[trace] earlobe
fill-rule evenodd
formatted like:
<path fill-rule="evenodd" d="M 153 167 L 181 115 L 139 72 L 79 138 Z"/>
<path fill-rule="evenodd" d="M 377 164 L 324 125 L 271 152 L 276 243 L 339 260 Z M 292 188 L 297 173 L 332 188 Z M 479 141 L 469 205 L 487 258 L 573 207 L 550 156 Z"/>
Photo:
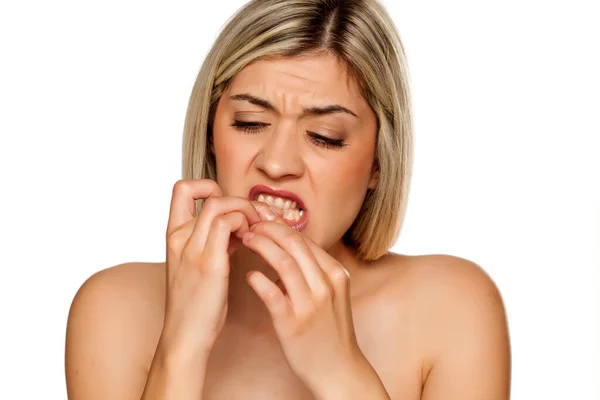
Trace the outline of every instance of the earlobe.
<path fill-rule="evenodd" d="M 373 171 L 371 177 L 371 179 L 368 186 L 369 189 L 375 189 L 379 179 L 379 176 L 380 172 L 378 167 L 377 165 L 373 167 Z"/>
<path fill-rule="evenodd" d="M 209 145 L 209 149 L 212 154 L 215 154 L 213 138 L 211 133 L 208 138 Z"/>

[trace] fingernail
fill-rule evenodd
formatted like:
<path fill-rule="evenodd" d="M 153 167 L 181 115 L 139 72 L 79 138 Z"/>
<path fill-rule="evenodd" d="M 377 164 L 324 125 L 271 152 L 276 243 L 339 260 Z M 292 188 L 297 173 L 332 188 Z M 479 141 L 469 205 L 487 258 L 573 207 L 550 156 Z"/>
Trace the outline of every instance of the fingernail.
<path fill-rule="evenodd" d="M 268 206 L 262 209 L 262 212 L 265 217 L 266 218 L 270 221 L 274 221 L 276 219 L 277 215 L 277 213 Z"/>

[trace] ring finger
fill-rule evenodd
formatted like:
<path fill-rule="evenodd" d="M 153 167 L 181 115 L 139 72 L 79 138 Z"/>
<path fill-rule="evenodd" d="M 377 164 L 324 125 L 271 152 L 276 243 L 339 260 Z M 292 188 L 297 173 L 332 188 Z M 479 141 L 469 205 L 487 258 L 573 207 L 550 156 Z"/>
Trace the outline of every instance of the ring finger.
<path fill-rule="evenodd" d="M 304 276 L 295 259 L 267 236 L 256 233 L 251 239 L 243 239 L 246 246 L 260 255 L 277 271 L 286 289 L 295 313 L 303 313 L 308 312 L 313 308 L 312 293 Z"/>

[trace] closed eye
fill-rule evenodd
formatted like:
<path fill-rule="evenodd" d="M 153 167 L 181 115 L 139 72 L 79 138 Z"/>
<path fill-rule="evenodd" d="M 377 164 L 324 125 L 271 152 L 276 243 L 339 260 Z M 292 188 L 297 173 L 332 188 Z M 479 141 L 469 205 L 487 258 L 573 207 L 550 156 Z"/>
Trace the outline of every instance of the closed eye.
<path fill-rule="evenodd" d="M 349 145 L 342 139 L 332 139 L 318 134 L 313 132 L 308 131 L 307 133 L 311 141 L 316 145 L 320 147 L 327 148 L 341 148 Z M 256 133 L 271 125 L 266 123 L 251 121 L 244 121 L 234 120 L 234 122 L 230 125 L 236 129 L 248 133 Z"/>
<path fill-rule="evenodd" d="M 250 133 L 253 133 L 261 130 L 270 125 L 270 124 L 263 123 L 259 122 L 248 122 L 235 120 L 233 124 L 230 125 L 234 127 L 238 130 Z"/>

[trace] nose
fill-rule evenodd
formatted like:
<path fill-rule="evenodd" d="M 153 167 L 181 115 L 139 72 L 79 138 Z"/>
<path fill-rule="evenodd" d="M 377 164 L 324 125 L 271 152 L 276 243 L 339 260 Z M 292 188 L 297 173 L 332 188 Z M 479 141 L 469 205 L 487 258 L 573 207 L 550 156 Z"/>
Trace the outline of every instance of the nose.
<path fill-rule="evenodd" d="M 271 135 L 265 135 L 265 139 L 258 155 L 255 161 L 257 167 L 266 174 L 273 179 L 280 179 L 287 176 L 301 176 L 304 170 L 304 164 L 300 153 L 301 147 L 299 140 L 301 140 L 300 136 L 297 131 L 297 125 L 291 121 L 285 121 L 278 124 Z"/>

